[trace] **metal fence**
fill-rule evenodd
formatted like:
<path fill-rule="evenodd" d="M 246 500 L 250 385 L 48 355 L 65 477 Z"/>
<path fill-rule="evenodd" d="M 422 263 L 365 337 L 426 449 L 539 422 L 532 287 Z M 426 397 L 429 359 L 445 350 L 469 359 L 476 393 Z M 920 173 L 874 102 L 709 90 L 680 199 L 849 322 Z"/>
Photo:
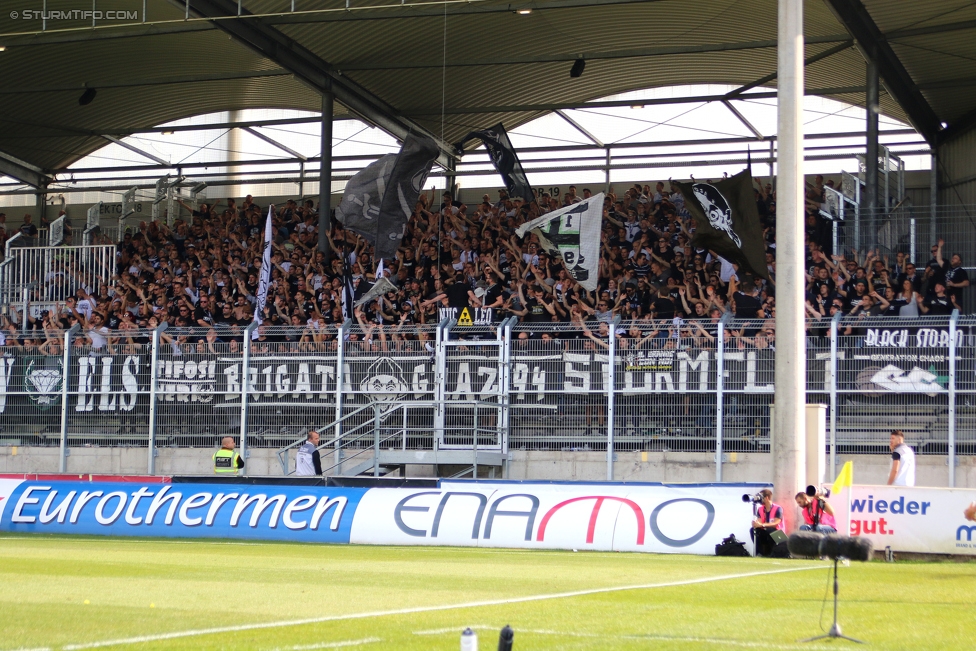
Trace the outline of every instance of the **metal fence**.
<path fill-rule="evenodd" d="M 75 294 L 78 288 L 85 288 L 91 294 L 96 296 L 103 285 L 108 283 L 115 273 L 116 249 L 115 245 L 65 246 L 54 247 L 42 246 L 22 246 L 23 237 L 19 234 L 6 242 L 4 259 L 0 264 L 0 305 L 9 305 L 22 302 L 25 292 L 31 302 L 60 302 Z"/>
<path fill-rule="evenodd" d="M 371 403 L 381 403 L 380 424 L 384 449 L 413 450 L 471 449 L 475 436 L 480 450 L 585 450 L 606 452 L 653 450 L 713 453 L 718 478 L 727 452 L 768 452 L 774 387 L 775 325 L 772 320 L 725 320 L 565 324 L 516 324 L 513 320 L 485 329 L 452 325 L 391 327 L 352 325 L 262 329 L 186 329 L 50 332 L 9 339 L 0 348 L 0 445 L 60 446 L 63 463 L 69 448 L 109 446 L 146 447 L 148 472 L 153 472 L 154 451 L 160 447 L 213 447 L 225 435 L 238 436 L 243 448 L 283 448 L 302 438 L 309 427 L 333 427 L 322 438 L 329 441 L 360 425 L 364 429 L 363 447 L 374 446 Z M 807 402 L 828 405 L 828 450 L 832 464 L 840 453 L 875 453 L 886 449 L 890 429 L 901 428 L 919 454 L 949 456 L 951 477 L 955 456 L 976 454 L 976 317 L 826 319 L 807 321 Z M 476 435 L 473 402 L 479 404 Z"/>

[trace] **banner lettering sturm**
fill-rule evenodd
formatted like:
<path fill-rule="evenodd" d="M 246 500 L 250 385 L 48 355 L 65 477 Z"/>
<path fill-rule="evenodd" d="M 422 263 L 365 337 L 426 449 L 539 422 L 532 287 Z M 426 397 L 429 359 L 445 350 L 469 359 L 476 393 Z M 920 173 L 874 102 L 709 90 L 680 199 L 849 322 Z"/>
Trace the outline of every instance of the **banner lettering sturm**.
<path fill-rule="evenodd" d="M 338 543 L 478 546 L 536 549 L 575 549 L 714 554 L 714 546 L 730 533 L 747 541 L 752 510 L 740 500 L 742 492 L 754 492 L 756 485 L 667 486 L 663 485 L 540 484 L 442 482 L 438 489 L 342 488 L 224 484 L 153 484 L 56 482 L 0 480 L 0 531 L 121 536 L 153 536 L 183 538 L 236 538 Z"/>
<path fill-rule="evenodd" d="M 512 340 L 511 398 L 514 403 L 556 404 L 564 394 L 606 394 L 610 368 L 608 355 L 597 352 L 567 351 L 557 342 L 530 353 L 522 340 Z M 68 409 L 73 413 L 122 413 L 148 410 L 150 386 L 150 352 L 144 349 L 131 355 L 95 351 L 71 357 L 68 375 Z M 934 395 L 947 392 L 948 358 L 944 350 L 887 349 L 872 348 L 872 352 L 843 355 L 839 360 L 838 389 L 873 397 L 889 392 Z M 249 402 L 255 406 L 334 406 L 337 380 L 336 356 L 319 354 L 274 355 L 254 353 L 248 370 Z M 709 393 L 717 391 L 715 350 L 687 349 L 620 350 L 616 360 L 616 393 L 623 396 L 656 393 Z M 157 404 L 200 403 L 216 410 L 239 406 L 242 386 L 242 357 L 228 354 L 173 354 L 164 348 L 159 359 Z M 348 351 L 342 369 L 343 392 L 350 405 L 368 400 L 377 377 L 396 379 L 397 393 L 413 400 L 432 400 L 435 394 L 436 360 L 428 350 L 380 356 L 362 351 Z M 64 378 L 60 356 L 6 354 L 0 358 L 0 413 L 56 414 L 60 408 Z M 447 357 L 444 395 L 461 399 L 490 399 L 497 394 L 498 355 L 470 353 L 462 357 Z M 725 350 L 723 392 L 761 394 L 774 392 L 774 352 L 767 350 Z M 827 358 L 819 354 L 808 367 L 809 390 L 828 390 Z M 973 386 L 973 375 L 957 371 L 957 388 L 968 390 Z"/>

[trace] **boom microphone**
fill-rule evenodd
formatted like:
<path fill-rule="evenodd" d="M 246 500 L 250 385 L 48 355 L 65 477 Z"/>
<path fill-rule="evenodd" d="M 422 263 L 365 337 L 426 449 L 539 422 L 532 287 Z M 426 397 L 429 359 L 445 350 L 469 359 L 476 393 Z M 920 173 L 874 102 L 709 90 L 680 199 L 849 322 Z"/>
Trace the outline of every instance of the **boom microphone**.
<path fill-rule="evenodd" d="M 855 561 L 866 562 L 870 560 L 873 550 L 873 542 L 868 538 L 844 536 L 833 534 L 825 536 L 813 532 L 801 531 L 790 535 L 788 542 L 788 549 L 793 556 L 816 557 L 825 556 L 833 560 L 840 558 L 845 558 Z"/>

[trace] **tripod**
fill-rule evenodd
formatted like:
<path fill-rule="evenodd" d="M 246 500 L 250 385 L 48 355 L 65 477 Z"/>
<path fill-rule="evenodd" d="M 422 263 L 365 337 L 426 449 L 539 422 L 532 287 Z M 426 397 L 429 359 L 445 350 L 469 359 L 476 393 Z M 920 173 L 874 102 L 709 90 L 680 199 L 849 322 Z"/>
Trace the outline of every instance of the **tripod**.
<path fill-rule="evenodd" d="M 833 593 L 834 597 L 833 618 L 833 623 L 830 629 L 826 634 L 802 640 L 800 642 L 810 642 L 823 639 L 843 639 L 864 645 L 865 642 L 843 635 L 838 620 L 838 576 L 837 571 L 838 563 L 838 559 L 834 557 L 833 578 Z"/>

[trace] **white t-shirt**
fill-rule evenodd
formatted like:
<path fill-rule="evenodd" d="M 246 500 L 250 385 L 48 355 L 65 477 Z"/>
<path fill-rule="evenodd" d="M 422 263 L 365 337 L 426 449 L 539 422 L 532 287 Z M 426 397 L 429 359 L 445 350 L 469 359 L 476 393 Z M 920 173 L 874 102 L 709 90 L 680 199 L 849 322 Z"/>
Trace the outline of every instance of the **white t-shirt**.
<path fill-rule="evenodd" d="M 892 459 L 900 462 L 896 476 L 892 485 L 905 486 L 915 486 L 915 452 L 907 445 L 903 442 L 892 452 Z"/>

